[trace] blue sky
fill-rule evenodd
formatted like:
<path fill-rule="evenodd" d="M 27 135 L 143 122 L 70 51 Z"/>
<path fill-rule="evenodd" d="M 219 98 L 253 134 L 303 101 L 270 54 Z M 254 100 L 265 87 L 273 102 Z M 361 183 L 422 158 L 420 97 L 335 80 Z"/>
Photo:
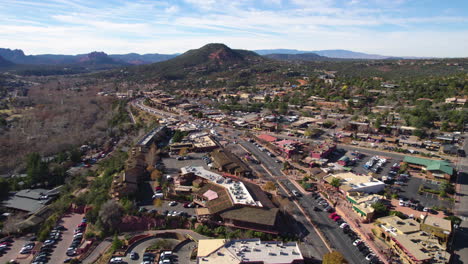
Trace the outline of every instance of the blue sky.
<path fill-rule="evenodd" d="M 39 0 L 0 0 L 0 47 L 23 49 L 26 54 L 78 54 L 97 50 L 109 53 L 174 53 L 200 47 L 208 43 L 224 43 L 233 48 L 259 49 L 287 48 L 305 50 L 342 49 L 385 55 L 408 56 L 468 57 L 468 1 L 464 0 L 267 0 L 179 0 L 170 1 L 142 0 Z"/>

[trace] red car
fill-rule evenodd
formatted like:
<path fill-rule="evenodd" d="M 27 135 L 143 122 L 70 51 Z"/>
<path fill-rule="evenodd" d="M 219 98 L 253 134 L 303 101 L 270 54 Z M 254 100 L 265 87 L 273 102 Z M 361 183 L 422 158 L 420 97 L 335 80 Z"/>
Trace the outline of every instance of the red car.
<path fill-rule="evenodd" d="M 332 219 L 337 216 L 338 216 L 335 212 L 330 214 L 329 213 L 329 218 Z"/>
<path fill-rule="evenodd" d="M 341 217 L 337 215 L 333 218 L 333 222 L 334 220 L 335 222 L 341 219 Z"/>
<path fill-rule="evenodd" d="M 163 189 L 162 188 L 161 186 L 157 186 L 156 188 L 155 186 L 155 191 L 159 191 Z"/>
<path fill-rule="evenodd" d="M 79 227 L 85 227 L 88 225 L 86 223 L 82 223 L 77 226 Z"/>

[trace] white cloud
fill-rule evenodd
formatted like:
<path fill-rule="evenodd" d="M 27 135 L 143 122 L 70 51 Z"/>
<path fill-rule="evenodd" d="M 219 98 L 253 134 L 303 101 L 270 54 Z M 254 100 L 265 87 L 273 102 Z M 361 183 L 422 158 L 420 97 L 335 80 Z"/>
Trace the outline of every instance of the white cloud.
<path fill-rule="evenodd" d="M 110 53 L 136 52 L 147 53 L 157 52 L 162 53 L 182 52 L 188 49 L 197 48 L 211 42 L 223 42 L 236 48 L 253 49 L 278 48 L 293 48 L 306 50 L 329 49 L 350 49 L 358 51 L 397 56 L 468 56 L 467 40 L 467 31 L 459 29 L 444 30 L 439 25 L 455 23 L 464 24 L 468 22 L 468 17 L 453 13 L 436 16 L 401 16 L 386 7 L 405 4 L 400 0 L 395 3 L 378 6 L 367 4 L 371 2 L 386 2 L 382 0 L 361 1 L 353 0 L 342 6 L 338 6 L 335 0 L 257 0 L 266 5 L 281 5 L 267 10 L 261 10 L 249 0 L 183 0 L 190 5 L 175 5 L 171 2 L 142 0 L 125 1 L 99 8 L 91 8 L 88 0 L 50 0 L 41 5 L 31 0 L 18 0 L 17 8 L 29 6 L 29 10 L 43 10 L 41 19 L 35 17 L 15 16 L 0 12 L 0 47 L 22 48 L 28 53 L 64 53 L 73 54 L 101 50 Z M 381 26 L 391 26 L 392 30 L 381 31 Z M 6 6 L 15 5 L 15 1 L 6 0 Z M 431 31 L 429 25 L 438 25 Z M 73 8 L 64 8 L 70 4 Z"/>

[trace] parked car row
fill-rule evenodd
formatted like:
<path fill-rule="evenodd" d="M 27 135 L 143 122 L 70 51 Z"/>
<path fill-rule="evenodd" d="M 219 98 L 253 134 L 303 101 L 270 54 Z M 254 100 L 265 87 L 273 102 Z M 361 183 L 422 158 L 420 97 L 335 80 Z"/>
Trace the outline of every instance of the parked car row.
<path fill-rule="evenodd" d="M 355 246 L 361 253 L 369 263 L 374 264 L 378 264 L 382 263 L 379 258 L 375 255 L 373 251 L 368 247 L 364 241 L 360 239 L 360 238 L 354 230 L 348 226 L 346 226 L 343 223 L 341 226 L 345 226 L 342 229 L 345 234 L 349 237 L 352 242 L 353 246 Z"/>
<path fill-rule="evenodd" d="M 173 259 L 174 261 L 176 257 L 177 256 L 173 255 L 172 251 L 163 251 L 160 255 L 158 264 L 169 264 L 173 263 Z M 144 264 L 146 264 L 145 262 Z"/>
<path fill-rule="evenodd" d="M 13 239 L 9 237 L 8 238 L 2 239 L 0 243 L 0 256 L 1 256 L 7 252 L 9 249 L 10 251 L 13 241 Z"/>
<path fill-rule="evenodd" d="M 373 156 L 370 160 L 363 165 L 364 168 L 368 170 L 370 170 L 376 173 L 379 173 L 382 169 L 383 165 L 387 162 L 387 159 L 383 158 L 380 158 L 376 156 Z"/>
<path fill-rule="evenodd" d="M 349 224 L 342 219 L 341 216 L 336 213 L 333 207 L 329 205 L 327 201 L 318 194 L 314 194 L 313 197 L 315 198 L 319 205 L 323 207 L 325 211 L 329 212 L 328 218 L 335 222 L 340 229 L 353 241 L 353 245 L 357 247 L 360 252 L 362 253 L 366 260 L 373 264 L 378 264 L 382 263 L 374 253 L 367 246 L 360 238 L 355 231 L 353 231 Z M 314 207 L 314 211 L 322 211 L 319 207 Z"/>
<path fill-rule="evenodd" d="M 83 236 L 87 226 L 87 222 L 86 218 L 83 218 L 82 221 L 77 227 L 74 231 L 74 234 L 72 242 L 69 248 L 67 249 L 66 254 L 68 257 L 75 256 L 77 253 L 77 249 L 80 245 L 83 239 Z"/>

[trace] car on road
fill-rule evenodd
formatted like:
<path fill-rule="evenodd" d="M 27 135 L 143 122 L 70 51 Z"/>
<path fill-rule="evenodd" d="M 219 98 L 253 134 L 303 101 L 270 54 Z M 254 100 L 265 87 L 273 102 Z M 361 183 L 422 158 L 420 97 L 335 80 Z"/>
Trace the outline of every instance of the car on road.
<path fill-rule="evenodd" d="M 177 202 L 176 201 L 172 201 L 167 205 L 172 206 L 178 205 L 177 204 Z"/>
<path fill-rule="evenodd" d="M 134 251 L 133 250 L 130 254 L 130 259 L 135 260 L 137 260 L 139 257 L 138 253 Z"/>
<path fill-rule="evenodd" d="M 292 190 L 293 195 L 297 197 L 300 197 L 302 195 L 296 190 Z"/>

